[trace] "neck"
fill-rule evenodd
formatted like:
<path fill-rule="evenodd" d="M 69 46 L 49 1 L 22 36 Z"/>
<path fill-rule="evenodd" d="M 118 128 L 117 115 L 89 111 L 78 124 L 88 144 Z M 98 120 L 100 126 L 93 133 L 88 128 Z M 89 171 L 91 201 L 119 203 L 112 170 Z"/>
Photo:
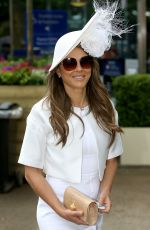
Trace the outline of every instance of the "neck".
<path fill-rule="evenodd" d="M 72 103 L 73 106 L 82 108 L 83 107 L 87 106 L 88 102 L 87 101 L 86 92 L 86 88 L 84 89 L 78 89 L 70 90 L 66 90 L 67 93 L 71 99 Z"/>

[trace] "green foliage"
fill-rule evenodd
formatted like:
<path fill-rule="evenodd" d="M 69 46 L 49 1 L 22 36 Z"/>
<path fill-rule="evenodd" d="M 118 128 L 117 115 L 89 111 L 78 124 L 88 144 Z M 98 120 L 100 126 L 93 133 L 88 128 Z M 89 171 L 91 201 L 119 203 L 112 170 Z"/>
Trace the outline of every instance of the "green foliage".
<path fill-rule="evenodd" d="M 118 77 L 113 80 L 113 92 L 115 99 L 116 97 L 116 107 L 118 111 L 119 115 L 119 124 L 124 127 L 150 127 L 150 75 L 148 74 L 139 74 L 135 75 L 130 75 L 122 76 Z"/>
<path fill-rule="evenodd" d="M 38 59 L 36 63 L 36 58 L 32 64 L 25 60 L 19 59 L 20 60 L 1 61 L 0 64 L 0 85 L 41 85 L 45 84 L 45 80 L 47 73 L 48 70 L 50 66 L 45 64 L 47 63 L 47 59 L 42 58 L 44 59 Z"/>
<path fill-rule="evenodd" d="M 31 71 L 30 69 L 26 68 L 22 68 L 14 71 L 7 71 L 2 73 L 1 71 L 0 74 L 0 85 L 41 85 L 45 84 L 45 80 L 42 74 L 40 75 Z"/>
<path fill-rule="evenodd" d="M 33 58 L 32 63 L 33 66 L 37 67 L 41 67 L 45 66 L 49 64 L 51 59 L 49 56 L 42 56 L 44 57 L 37 58 Z"/>

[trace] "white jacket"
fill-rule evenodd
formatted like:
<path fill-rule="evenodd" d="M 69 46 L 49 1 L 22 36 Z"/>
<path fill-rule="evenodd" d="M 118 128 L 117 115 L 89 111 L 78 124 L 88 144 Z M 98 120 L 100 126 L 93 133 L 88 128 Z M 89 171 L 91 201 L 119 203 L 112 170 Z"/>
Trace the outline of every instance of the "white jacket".
<path fill-rule="evenodd" d="M 42 100 L 35 104 L 32 109 L 27 119 L 27 125 L 21 151 L 18 162 L 22 164 L 42 169 L 47 175 L 74 183 L 79 183 L 81 180 L 82 152 L 82 142 L 83 126 L 80 120 L 73 114 L 68 121 L 69 129 L 69 134 L 67 140 L 67 142 L 63 148 L 62 144 L 56 145 L 58 138 L 54 135 L 53 130 L 51 126 L 49 121 L 50 111 L 46 106 L 42 98 Z M 110 136 L 102 129 L 98 126 L 92 113 L 90 112 L 87 117 L 95 134 L 96 145 L 100 180 L 102 180 L 104 172 L 107 159 L 110 159 L 122 154 L 123 151 L 121 137 L 119 133 L 117 133 L 115 140 L 112 146 L 109 149 L 108 147 L 110 140 Z M 76 113 L 79 108 L 74 108 Z M 116 111 L 116 122 L 118 120 Z M 90 136 L 89 139 L 90 142 Z"/>

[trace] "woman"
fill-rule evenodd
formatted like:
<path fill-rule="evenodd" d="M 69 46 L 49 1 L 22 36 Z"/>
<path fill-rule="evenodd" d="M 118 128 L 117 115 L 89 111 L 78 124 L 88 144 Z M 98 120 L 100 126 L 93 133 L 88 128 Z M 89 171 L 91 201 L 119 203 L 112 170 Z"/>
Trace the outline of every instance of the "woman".
<path fill-rule="evenodd" d="M 110 192 L 117 167 L 117 158 L 122 152 L 122 145 L 120 133 L 122 131 L 118 124 L 117 112 L 109 98 L 107 91 L 100 80 L 99 73 L 99 66 L 93 52 L 94 48 L 91 49 L 87 42 L 87 34 L 101 16 L 97 12 L 82 30 L 68 33 L 61 37 L 56 44 L 52 64 L 48 78 L 48 95 L 34 105 L 27 119 L 27 125 L 21 152 L 19 159 L 19 163 L 25 165 L 25 176 L 28 182 L 35 192 L 39 197 L 37 209 L 37 219 L 40 230 L 46 230 L 50 229 L 57 230 L 74 230 L 83 229 L 92 230 L 101 229 L 103 215 L 99 215 L 96 225 L 88 226 L 81 218 L 83 214 L 82 210 L 71 210 L 64 207 L 63 202 L 64 192 L 67 187 L 71 185 L 98 202 L 105 205 L 105 209 L 101 213 L 108 213 L 111 208 Z M 103 50 L 100 55 L 103 55 L 104 47 L 97 43 L 96 46 L 99 51 Z M 105 36 L 103 43 L 106 43 Z M 89 44 L 92 43 L 89 38 Z"/>

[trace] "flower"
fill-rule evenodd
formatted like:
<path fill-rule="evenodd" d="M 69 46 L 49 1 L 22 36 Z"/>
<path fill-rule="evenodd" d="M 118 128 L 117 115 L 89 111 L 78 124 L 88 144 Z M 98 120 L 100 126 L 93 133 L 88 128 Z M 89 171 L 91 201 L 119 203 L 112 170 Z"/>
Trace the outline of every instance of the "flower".
<path fill-rule="evenodd" d="M 32 66 L 29 62 L 25 60 L 20 60 L 22 61 L 0 61 L 0 85 L 43 85 L 45 82 L 45 77 L 47 70 L 47 66 L 45 67 L 38 67 Z"/>

